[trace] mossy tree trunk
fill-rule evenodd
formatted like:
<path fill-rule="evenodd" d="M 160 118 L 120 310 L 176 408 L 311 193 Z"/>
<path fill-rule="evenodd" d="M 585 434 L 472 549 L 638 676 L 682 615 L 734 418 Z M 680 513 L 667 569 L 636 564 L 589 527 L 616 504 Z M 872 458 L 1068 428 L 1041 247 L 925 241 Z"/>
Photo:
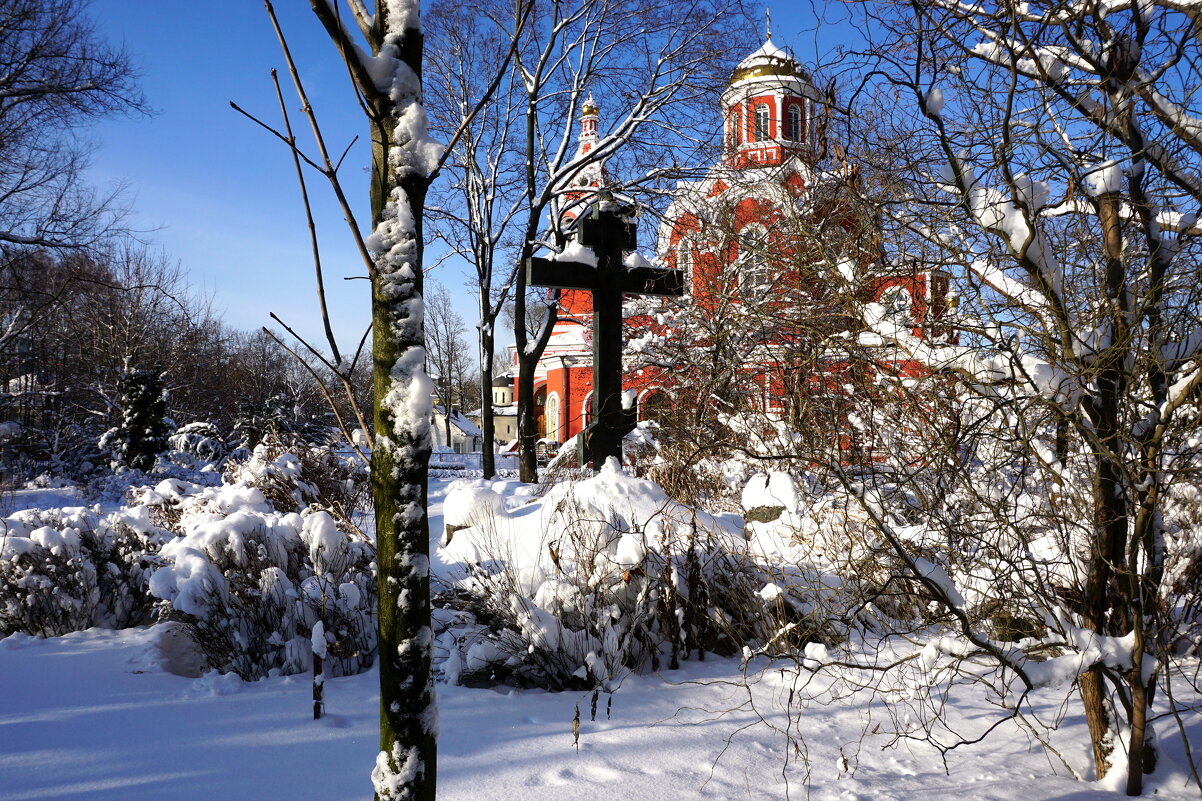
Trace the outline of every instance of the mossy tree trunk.
<path fill-rule="evenodd" d="M 436 148 L 425 136 L 425 113 L 420 104 L 423 41 L 417 3 L 378 2 L 374 16 L 354 2 L 340 15 L 327 0 L 311 0 L 311 7 L 345 60 L 364 102 L 372 137 L 371 201 L 373 229 L 369 270 L 372 286 L 374 425 L 372 480 L 379 571 L 380 751 L 372 777 L 378 801 L 432 801 L 435 797 L 436 715 L 432 682 L 427 503 L 427 477 L 431 446 L 432 383 L 426 374 L 422 292 L 422 218 Z M 356 39 L 342 21 L 353 16 L 374 60 L 368 64 Z"/>

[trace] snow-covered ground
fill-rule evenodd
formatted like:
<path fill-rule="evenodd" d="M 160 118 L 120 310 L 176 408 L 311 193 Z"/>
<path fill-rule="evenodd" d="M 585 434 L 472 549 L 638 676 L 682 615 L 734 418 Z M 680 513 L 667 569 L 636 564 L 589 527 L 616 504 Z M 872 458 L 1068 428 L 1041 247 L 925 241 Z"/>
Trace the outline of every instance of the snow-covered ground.
<path fill-rule="evenodd" d="M 627 677 L 613 697 L 608 719 L 603 695 L 593 722 L 588 694 L 440 686 L 439 797 L 453 801 L 592 799 L 644 801 L 699 799 L 940 799 L 951 798 L 1084 801 L 1115 796 L 1100 786 L 1071 779 L 1037 746 L 1012 727 L 995 732 L 986 742 L 950 752 L 946 765 L 926 746 L 886 748 L 887 737 L 873 729 L 886 710 L 866 704 L 815 705 L 801 714 L 800 729 L 809 750 L 801 753 L 786 748 L 784 738 L 746 706 L 738 660 L 708 659 L 667 674 Z M 302 675 L 243 684 L 233 677 L 186 678 L 166 672 L 160 642 L 171 630 L 158 627 L 120 631 L 91 630 L 44 641 L 19 634 L 0 641 L 0 801 L 67 800 L 239 801 L 333 801 L 371 798 L 369 774 L 377 748 L 376 672 L 326 682 L 327 718 L 311 721 L 310 684 Z M 1180 766 L 1183 758 L 1162 722 L 1166 764 L 1146 792 L 1160 798 L 1197 798 Z M 949 712 L 964 722 L 986 720 L 997 712 L 966 692 Z M 432 532 L 442 530 L 441 497 L 445 484 L 432 485 Z M 760 707 L 771 725 L 784 726 L 784 718 L 769 704 Z M 769 676 L 763 683 L 759 701 L 780 697 Z M 572 721 L 578 707 L 581 718 L 579 748 L 574 742 Z M 1066 727 L 1081 727 L 1070 715 Z"/>
<path fill-rule="evenodd" d="M 0 719 L 0 801 L 44 799 L 190 801 L 253 799 L 264 801 L 370 799 L 368 775 L 376 750 L 376 673 L 327 682 L 328 717 L 316 723 L 310 719 L 309 684 L 302 677 L 280 678 L 245 684 L 231 678 L 184 679 L 161 670 L 154 630 L 136 629 L 119 632 L 92 630 L 45 641 L 17 635 L 0 642 L 0 682 L 4 699 Z M 589 720 L 589 696 L 440 686 L 439 797 L 461 801 L 581 799 L 786 799 L 785 772 L 791 777 L 791 798 L 807 798 L 805 767 L 795 754 L 786 772 L 782 740 L 745 710 L 723 713 L 743 699 L 739 691 L 724 682 L 738 676 L 737 661 L 694 662 L 669 677 L 629 677 L 614 697 L 609 721 L 602 696 L 596 722 Z M 803 726 L 810 748 L 812 799 L 872 799 L 948 798 L 965 793 L 976 799 L 1085 799 L 1115 797 L 1093 786 L 1053 775 L 1048 760 L 1021 738 L 1002 736 L 951 757 L 949 777 L 933 752 L 881 749 L 883 736 L 862 736 L 867 709 L 822 708 L 807 714 Z M 1159 788 L 1158 797 L 1197 797 L 1181 784 Z M 578 703 L 582 717 L 579 751 L 573 744 L 572 720 Z M 853 774 L 843 769 L 840 749 L 858 767 Z"/>
<path fill-rule="evenodd" d="M 23 488 L 0 493 L 0 516 L 7 516 L 22 509 L 38 508 L 42 509 L 60 507 L 78 506 L 84 504 L 81 492 L 77 486 L 50 488 Z"/>

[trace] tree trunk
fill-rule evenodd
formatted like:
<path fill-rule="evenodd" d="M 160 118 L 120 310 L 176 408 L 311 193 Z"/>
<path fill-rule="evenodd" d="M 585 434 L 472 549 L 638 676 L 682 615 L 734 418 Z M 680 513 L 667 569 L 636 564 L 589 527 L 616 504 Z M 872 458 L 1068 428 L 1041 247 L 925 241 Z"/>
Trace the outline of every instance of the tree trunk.
<path fill-rule="evenodd" d="M 1099 369 L 1089 414 L 1095 428 L 1093 495 L 1095 540 L 1092 544 L 1084 595 L 1084 621 L 1087 627 L 1101 636 L 1125 634 L 1131 625 L 1129 587 L 1127 547 L 1129 509 L 1125 492 L 1122 458 L 1123 447 L 1120 408 L 1127 385 L 1124 363 L 1128 354 L 1124 311 L 1126 305 L 1117 194 L 1109 193 L 1098 198 L 1098 213 L 1103 232 L 1103 246 L 1106 257 L 1106 292 L 1109 303 L 1110 345 L 1099 357 Z M 1102 778 L 1110 767 L 1111 744 L 1110 720 L 1105 707 L 1107 694 L 1100 666 L 1095 666 L 1080 677 L 1081 694 L 1094 751 L 1097 777 Z M 1139 768 L 1128 765 L 1129 771 L 1139 772 Z"/>
<path fill-rule="evenodd" d="M 372 291 L 374 420 L 376 437 L 372 455 L 371 485 L 375 511 L 379 593 L 380 750 L 373 775 L 377 801 L 435 801 L 436 760 L 436 717 L 433 687 L 427 504 L 428 465 L 431 451 L 430 412 L 433 386 L 424 370 L 426 355 L 422 303 L 422 216 L 429 178 L 413 165 L 395 164 L 389 153 L 405 143 L 396 141 L 398 121 L 406 110 L 386 96 L 373 105 L 372 215 L 377 234 L 392 220 L 397 225 L 394 242 L 386 242 L 377 256 Z M 400 57 L 420 78 L 422 45 L 421 30 L 408 28 L 400 43 Z M 408 204 L 413 230 L 404 231 L 405 215 L 399 204 Z M 386 31 L 385 8 L 382 3 L 375 25 Z"/>
<path fill-rule="evenodd" d="M 1147 721 L 1148 693 L 1142 677 L 1141 658 L 1143 656 L 1141 638 L 1136 637 L 1138 647 L 1134 652 L 1136 664 L 1129 674 L 1128 683 L 1131 693 L 1131 733 L 1128 749 L 1128 772 L 1126 790 L 1127 796 L 1137 796 L 1142 794 L 1143 773 L 1151 771 L 1155 763 L 1154 750 L 1147 745 Z"/>
<path fill-rule="evenodd" d="M 480 376 L 482 455 L 482 471 L 484 479 L 492 479 L 496 473 L 494 452 L 495 424 L 492 397 L 492 365 L 495 348 L 495 343 L 491 331 L 491 323 L 484 324 L 486 316 L 483 316 L 480 337 Z M 488 302 L 482 291 L 481 312 L 486 315 Z"/>
<path fill-rule="evenodd" d="M 375 513 L 379 592 L 380 718 L 380 748 L 374 779 L 378 801 L 432 801 L 435 797 L 435 751 L 433 675 L 431 661 L 427 479 L 431 447 L 428 411 L 433 387 L 424 372 L 424 331 L 420 308 L 422 286 L 421 253 L 421 210 L 428 181 L 415 174 L 399 177 L 395 184 L 414 212 L 414 238 L 408 244 L 414 257 L 409 270 L 390 280 L 384 276 L 373 282 L 373 378 L 376 445 L 373 449 L 371 479 Z M 372 172 L 383 173 L 387 168 L 387 149 L 377 142 Z M 373 211 L 382 216 L 383 208 L 373 200 Z M 391 126 L 387 126 L 387 141 L 391 141 Z"/>
<path fill-rule="evenodd" d="M 324 661 L 321 656 L 314 654 L 313 659 L 313 666 L 312 670 L 313 674 L 312 689 L 313 713 L 313 719 L 318 721 L 322 717 L 324 706 Z"/>
<path fill-rule="evenodd" d="M 372 146 L 371 196 L 372 246 L 360 241 L 371 280 L 373 420 L 374 426 L 371 472 L 378 570 L 378 642 L 380 689 L 380 748 L 372 775 L 376 801 L 435 801 L 437 713 L 433 689 L 427 502 L 428 465 L 431 454 L 433 386 L 425 370 L 426 360 L 423 293 L 423 215 L 436 146 L 426 138 L 424 110 L 420 107 L 423 42 L 417 0 L 375 3 L 376 14 L 368 16 L 365 6 L 350 3 L 350 12 L 376 60 L 370 65 L 333 2 L 310 0 L 311 8 L 339 52 L 357 88 L 369 123 Z M 381 75 L 380 66 L 390 67 L 390 75 Z"/>
<path fill-rule="evenodd" d="M 532 358 L 525 355 L 519 345 L 518 359 L 519 369 L 517 388 L 519 457 L 519 477 L 522 482 L 533 483 L 538 482 L 537 465 L 537 443 L 538 435 L 536 418 L 534 412 L 534 371 L 537 364 L 537 357 Z"/>
<path fill-rule="evenodd" d="M 1111 743 L 1111 726 L 1105 702 L 1106 693 L 1102 676 L 1099 668 L 1095 666 L 1079 676 L 1078 681 L 1087 725 L 1092 746 L 1095 766 L 1095 779 L 1102 779 L 1111 767 L 1110 757 L 1113 750 Z"/>
<path fill-rule="evenodd" d="M 515 336 L 519 366 L 517 389 L 520 481 L 531 483 L 538 482 L 537 463 L 537 441 L 540 435 L 534 408 L 534 376 L 537 365 L 546 347 L 557 319 L 557 306 L 551 306 L 533 343 L 524 328 L 525 304 L 524 300 L 526 285 L 523 269 L 517 284 L 516 319 Z M 528 245 L 524 248 L 523 265 L 532 252 L 532 248 Z M 532 241 L 535 234 L 531 233 L 528 241 Z"/>
<path fill-rule="evenodd" d="M 423 352 L 420 319 L 414 324 L 398 311 L 395 297 L 373 290 L 375 424 L 377 446 L 373 449 L 371 479 L 376 521 L 377 556 L 379 572 L 380 748 L 376 771 L 395 777 L 417 770 L 418 778 L 401 787 L 386 792 L 381 781 L 376 782 L 377 801 L 409 800 L 434 801 L 435 735 L 429 724 L 434 704 L 431 663 L 427 498 L 427 476 L 430 447 L 428 429 L 425 438 L 414 437 L 385 401 L 394 390 L 393 369 L 406 355 Z M 421 270 L 416 270 L 413 295 L 420 295 Z M 381 771 L 381 760 L 387 760 L 387 771 Z"/>
<path fill-rule="evenodd" d="M 537 424 L 534 412 L 534 372 L 549 338 L 555 315 L 553 309 L 531 348 L 526 319 L 526 265 L 533 254 L 542 208 L 535 206 L 536 175 L 535 171 L 537 96 L 531 95 L 527 100 L 525 135 L 526 161 L 525 169 L 526 191 L 529 209 L 525 235 L 516 270 L 514 287 L 515 339 L 519 370 L 517 389 L 519 454 L 519 475 L 521 482 L 537 483 Z"/>

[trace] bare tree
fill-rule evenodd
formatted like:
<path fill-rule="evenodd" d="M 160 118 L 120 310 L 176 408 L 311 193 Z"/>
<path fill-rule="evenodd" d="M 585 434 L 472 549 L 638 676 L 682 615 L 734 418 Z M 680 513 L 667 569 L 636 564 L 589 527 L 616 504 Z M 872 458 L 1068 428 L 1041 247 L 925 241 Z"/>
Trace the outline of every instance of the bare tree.
<path fill-rule="evenodd" d="M 727 77 L 728 55 L 744 46 L 737 5 L 720 0 L 686 5 L 656 0 L 581 0 L 539 7 L 480 4 L 461 14 L 448 6 L 443 52 L 480 53 L 485 64 L 510 63 L 508 44 L 516 35 L 518 45 L 492 104 L 478 116 L 447 162 L 457 199 L 440 202 L 438 212 L 456 232 L 446 236 L 476 263 L 505 263 L 506 280 L 498 280 L 486 320 L 494 320 L 506 301 L 513 300 L 516 320 L 526 319 L 527 297 L 524 264 L 541 246 L 563 247 L 565 211 L 588 196 L 604 161 L 628 192 L 677 177 L 691 152 L 713 138 L 709 106 Z M 556 319 L 551 305 L 533 337 L 521 325 L 514 331 L 518 356 L 519 438 L 522 444 L 521 471 L 523 480 L 536 480 L 536 424 L 533 406 L 533 375 Z M 605 132 L 580 159 L 574 141 L 580 114 L 591 92 L 605 111 Z M 463 87 L 450 80 L 442 125 L 450 130 L 472 106 L 461 101 Z"/>
<path fill-rule="evenodd" d="M 453 408 L 470 400 L 465 394 L 468 374 L 471 368 L 468 346 L 464 339 L 465 323 L 451 306 L 450 296 L 442 286 L 435 284 L 426 293 L 426 325 L 428 360 L 427 368 L 436 385 L 443 407 L 445 431 L 444 443 L 450 445 Z M 474 400 L 480 400 L 478 392 Z"/>
<path fill-rule="evenodd" d="M 110 233 L 115 218 L 112 197 L 97 196 L 83 184 L 82 171 L 86 164 L 86 151 L 71 137 L 79 127 L 102 115 L 142 110 L 142 100 L 133 83 L 133 70 L 125 54 L 99 41 L 86 15 L 87 3 L 80 0 L 4 0 L 0 5 L 0 199 L 0 242 L 5 246 L 86 247 Z"/>
<path fill-rule="evenodd" d="M 919 336 L 904 309 L 862 292 L 843 308 L 853 324 L 814 332 L 824 358 L 859 368 L 869 380 L 845 383 L 837 372 L 830 411 L 865 444 L 814 442 L 788 410 L 731 409 L 715 441 L 747 451 L 754 461 L 811 478 L 804 523 L 793 530 L 857 596 L 852 614 L 832 608 L 856 633 L 821 649 L 803 649 L 783 636 L 762 652 L 794 663 L 799 695 L 814 672 L 827 671 L 848 687 L 890 696 L 897 739 L 919 739 L 943 751 L 979 741 L 1008 719 L 1025 729 L 1075 776 L 1090 775 L 1057 741 L 1059 720 L 1042 713 L 1038 699 L 1064 673 L 1075 674 L 1093 748 L 1093 776 L 1125 768 L 1128 793 L 1138 794 L 1156 756 L 1149 723 L 1158 714 L 1181 723 L 1180 687 L 1197 681 L 1177 662 L 1198 631 L 1197 559 L 1188 533 L 1197 523 L 1198 430 L 1202 356 L 1197 281 L 1198 150 L 1193 142 L 1199 43 L 1190 17 L 1169 6 L 1115 7 L 900 3 L 865 7 L 866 29 L 882 37 L 865 54 L 844 117 L 874 121 L 838 133 L 862 178 L 847 182 L 873 225 L 862 230 L 868 261 L 851 265 L 861 277 L 913 270 L 934 284 L 940 270 L 960 285 L 960 305 L 939 328 Z M 1000 714 L 974 727 L 945 716 L 947 701 L 966 683 L 987 693 Z M 753 350 L 760 323 L 751 315 L 731 332 L 704 329 L 704 314 L 686 319 L 714 341 Z M 924 369 L 892 371 L 881 367 L 908 362 Z"/>
<path fill-rule="evenodd" d="M 425 357 L 422 297 L 422 225 L 425 196 L 442 149 L 427 136 L 425 112 L 421 105 L 422 36 L 417 2 L 377 3 L 373 14 L 358 0 L 348 2 L 349 20 L 343 19 L 336 4 L 313 0 L 311 7 L 346 63 L 369 125 L 372 148 L 371 198 L 372 232 L 369 243 L 352 222 L 352 232 L 372 283 L 372 316 L 375 399 L 372 480 L 380 586 L 379 631 L 381 698 L 381 750 L 372 776 L 377 799 L 433 799 L 435 795 L 435 714 L 431 664 L 430 609 L 426 482 L 430 448 L 431 383 L 424 370 Z"/>
<path fill-rule="evenodd" d="M 1082 670 L 1077 682 L 1092 741 L 1096 776 L 1125 763 L 1128 794 L 1138 794 L 1156 753 L 1147 728 L 1157 690 L 1174 713 L 1175 648 L 1195 628 L 1196 586 L 1182 578 L 1194 562 L 1173 536 L 1188 520 L 1182 492 L 1198 475 L 1197 432 L 1202 381 L 1202 327 L 1196 275 L 1202 145 L 1197 92 L 1202 60 L 1194 12 L 1170 2 L 1118 6 L 933 2 L 864 7 L 874 45 L 863 55 L 867 73 L 885 80 L 863 84 L 861 98 L 879 93 L 882 124 L 861 152 L 904 175 L 907 194 L 880 208 L 894 254 L 908 248 L 935 263 L 955 265 L 963 284 L 962 343 L 916 341 L 900 326 L 879 319 L 873 329 L 894 347 L 956 380 L 963 448 L 1002 474 L 949 472 L 991 531 L 1015 549 L 1007 558 L 1018 584 L 997 600 L 1020 618 L 1050 627 L 1036 646 L 1075 650 Z M 962 618 L 963 636 L 1031 688 L 1032 676 L 1015 656 L 988 647 L 982 629 Z M 958 538 L 984 536 L 983 530 L 946 510 L 923 513 L 924 524 Z M 872 516 L 898 555 L 917 559 L 889 512 L 879 506 Z M 1038 499 L 1038 513 L 1018 513 L 1005 498 Z M 1017 558 L 1053 542 L 1052 562 Z M 1087 643 L 1121 643 L 1113 651 Z"/>
<path fill-rule="evenodd" d="M 381 750 L 372 775 L 377 799 L 433 799 L 435 790 L 435 712 L 432 686 L 427 505 L 426 500 L 433 385 L 425 371 L 422 235 L 426 193 L 444 158 L 445 149 L 429 138 L 422 98 L 423 37 L 417 1 L 406 0 L 383 3 L 310 1 L 313 11 L 345 63 L 370 130 L 372 149 L 371 183 L 372 233 L 367 237 L 358 226 L 338 173 L 342 163 L 328 148 L 270 1 L 265 0 L 306 118 L 313 132 L 318 155 L 310 157 L 298 147 L 281 93 L 282 132 L 253 118 L 286 144 L 292 152 L 308 216 L 321 309 L 330 350 L 328 356 L 302 341 L 310 373 L 321 382 L 323 369 L 334 376 L 355 409 L 354 373 L 363 345 L 346 361 L 329 325 L 315 224 L 308 204 L 304 165 L 314 169 L 329 183 L 341 207 L 372 286 L 373 431 L 370 442 L 380 588 L 379 639 L 381 655 Z M 321 384 L 345 434 L 351 434 L 326 384 Z M 477 105 L 487 104 L 489 89 Z"/>
<path fill-rule="evenodd" d="M 381 699 L 380 750 L 372 776 L 377 800 L 435 798 L 435 716 L 431 659 L 427 494 L 432 384 L 426 373 L 422 257 L 425 196 L 444 150 L 427 135 L 426 114 L 421 102 L 423 41 L 418 3 L 405 0 L 369 5 L 359 0 L 350 0 L 345 4 L 311 0 L 312 10 L 343 60 L 369 128 L 372 157 L 370 188 L 372 222 L 370 236 L 359 227 L 339 176 L 341 162 L 328 148 L 270 0 L 264 0 L 288 64 L 289 73 L 314 137 L 317 155 L 311 158 L 298 147 L 282 96 L 283 132 L 261 123 L 291 149 L 307 211 L 317 277 L 318 297 L 331 353 L 327 356 L 302 341 L 306 354 L 337 377 L 349 401 L 354 401 L 353 372 L 363 345 L 347 363 L 328 322 L 315 224 L 309 206 L 303 166 L 312 167 L 328 182 L 341 207 L 353 242 L 372 285 L 373 434 L 370 442 L 380 591 L 379 630 Z M 348 421 L 339 418 L 339 426 L 349 438 Z M 319 369 L 308 362 L 311 375 L 321 380 Z M 330 391 L 322 385 L 337 415 Z"/>
<path fill-rule="evenodd" d="M 493 409 L 491 398 L 497 322 L 509 300 L 515 273 L 505 261 L 506 237 L 511 235 L 511 222 L 522 210 L 505 200 L 513 196 L 522 173 L 509 151 L 517 146 L 513 116 L 505 113 L 506 103 L 479 103 L 481 97 L 491 97 L 499 90 L 503 96 L 512 95 L 515 75 L 510 68 L 536 3 L 518 1 L 508 18 L 499 4 L 442 2 L 433 4 L 427 14 L 429 36 L 433 39 L 429 101 L 432 129 L 449 140 L 459 135 L 449 153 L 445 181 L 436 190 L 428 209 L 434 233 L 453 253 L 473 264 L 476 279 L 478 351 L 481 421 L 483 442 L 482 467 L 485 478 L 495 474 Z"/>
<path fill-rule="evenodd" d="M 87 165 L 87 148 L 75 137 L 81 128 L 101 116 L 142 111 L 144 102 L 135 85 L 132 65 L 124 53 L 99 40 L 87 16 L 86 0 L 3 0 L 0 4 L 0 299 L 7 311 L 0 325 L 0 349 L 5 349 L 69 290 L 77 276 L 69 271 L 58 271 L 58 281 L 32 280 L 25 269 L 31 249 L 49 251 L 89 249 L 120 233 L 120 210 L 115 193 L 102 196 L 85 184 L 83 173 Z"/>
<path fill-rule="evenodd" d="M 227 427 L 232 421 L 229 402 L 242 355 L 231 343 L 233 335 L 214 318 L 207 298 L 192 291 L 179 265 L 143 248 L 124 243 L 88 252 L 28 251 L 10 263 L 8 276 L 21 291 L 0 298 L 0 316 L 19 320 L 0 355 L 0 414 L 24 427 L 28 446 L 41 439 L 46 462 L 69 473 L 92 456 L 96 439 L 120 415 L 120 376 L 127 370 L 144 370 L 163 377 L 172 413 L 187 420 L 203 419 Z M 30 303 L 48 302 L 31 313 Z M 258 371 L 267 381 L 272 371 Z"/>

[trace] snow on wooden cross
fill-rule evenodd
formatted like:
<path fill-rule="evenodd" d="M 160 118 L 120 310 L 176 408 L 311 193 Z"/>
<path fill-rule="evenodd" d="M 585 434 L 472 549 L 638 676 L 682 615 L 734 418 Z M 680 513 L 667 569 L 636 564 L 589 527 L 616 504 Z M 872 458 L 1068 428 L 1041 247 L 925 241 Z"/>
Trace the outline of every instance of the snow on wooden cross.
<path fill-rule="evenodd" d="M 578 436 L 578 449 L 581 466 L 592 462 L 595 470 L 600 470 L 609 456 L 621 457 L 621 439 L 635 427 L 636 408 L 622 408 L 622 302 L 624 294 L 678 296 L 684 294 L 684 275 L 682 271 L 624 264 L 624 253 L 636 248 L 636 226 L 629 216 L 630 208 L 621 208 L 612 202 L 603 202 L 593 206 L 579 222 L 579 242 L 596 254 L 596 264 L 539 258 L 529 258 L 526 268 L 528 285 L 591 292 L 593 312 L 593 379 L 592 422 Z"/>

